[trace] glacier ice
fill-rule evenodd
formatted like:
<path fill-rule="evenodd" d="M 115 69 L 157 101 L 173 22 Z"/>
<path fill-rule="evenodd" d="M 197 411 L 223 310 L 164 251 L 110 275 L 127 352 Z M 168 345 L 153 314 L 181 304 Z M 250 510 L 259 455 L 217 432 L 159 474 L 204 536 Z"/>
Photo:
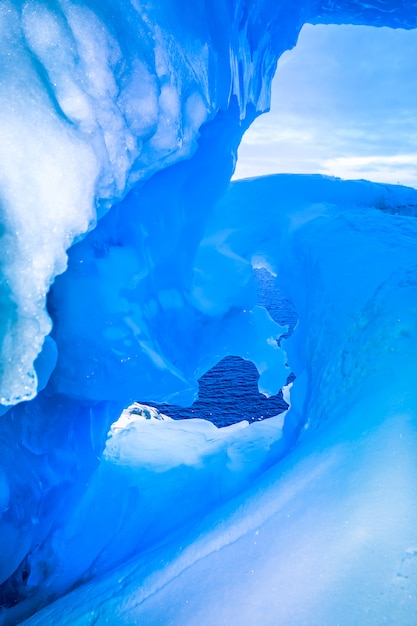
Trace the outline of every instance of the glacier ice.
<path fill-rule="evenodd" d="M 276 177 L 233 184 L 226 192 L 241 135 L 257 114 L 268 108 L 270 83 L 280 53 L 294 45 L 303 22 L 368 24 L 412 28 L 417 24 L 414 2 L 343 0 L 182 2 L 5 0 L 0 7 L 0 129 L 2 364 L 0 372 L 1 433 L 0 498 L 0 623 L 141 623 L 270 623 L 319 624 L 336 622 L 380 624 L 382 615 L 391 614 L 393 623 L 412 624 L 416 609 L 414 482 L 416 315 L 416 193 L 413 189 L 311 177 Z M 252 360 L 260 371 L 260 389 L 271 395 L 283 386 L 291 369 L 296 373 L 288 414 L 262 422 L 219 429 L 208 423 L 135 418 L 116 422 L 123 408 L 135 401 L 192 403 L 199 377 L 228 353 Z M 255 267 L 276 273 L 283 291 L 294 303 L 300 320 L 292 337 L 277 344 L 283 330 L 258 302 Z M 61 595 L 62 599 L 29 618 Z"/>
<path fill-rule="evenodd" d="M 173 421 L 157 414 L 157 410 L 135 405 L 112 425 L 101 462 L 63 527 L 55 530 L 51 540 L 60 582 L 73 580 L 93 563 L 93 571 L 110 573 L 60 599 L 29 620 L 28 624 L 60 623 L 64 624 L 151 623 L 169 624 L 258 623 L 324 624 L 381 623 L 381 616 L 389 615 L 392 623 L 412 625 L 416 611 L 415 580 L 416 533 L 415 528 L 415 379 L 417 346 L 416 190 L 311 176 L 282 175 L 234 183 L 212 211 L 201 246 L 206 258 L 208 246 L 213 257 L 224 255 L 224 236 L 220 248 L 212 234 L 229 227 L 227 251 L 243 261 L 254 252 L 279 273 L 300 314 L 299 325 L 286 343 L 288 358 L 296 364 L 297 378 L 291 390 L 291 408 L 287 414 L 251 425 L 239 424 L 220 429 L 202 420 Z M 267 230 L 257 220 L 261 204 Z M 297 445 L 287 452 L 299 430 Z"/>

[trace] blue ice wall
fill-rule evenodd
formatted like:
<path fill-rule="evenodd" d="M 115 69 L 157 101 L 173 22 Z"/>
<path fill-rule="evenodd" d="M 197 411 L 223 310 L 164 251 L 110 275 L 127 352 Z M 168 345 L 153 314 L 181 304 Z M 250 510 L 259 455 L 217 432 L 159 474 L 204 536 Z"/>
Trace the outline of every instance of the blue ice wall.
<path fill-rule="evenodd" d="M 331 21 L 416 27 L 414 2 L 289 2 L 264 1 L 172 2 L 13 2 L 8 0 L 0 5 L 1 61 L 0 107 L 1 291 L 2 313 L 0 331 L 2 362 L 0 374 L 1 431 L 0 514 L 0 580 L 3 584 L 1 599 L 7 614 L 11 606 L 34 596 L 36 607 L 44 601 L 45 580 L 54 594 L 55 567 L 50 537 L 65 526 L 101 457 L 109 427 L 124 406 L 136 398 L 191 403 L 199 376 L 228 353 L 251 359 L 260 371 L 260 388 L 274 394 L 287 378 L 286 355 L 275 343 L 282 331 L 257 304 L 252 268 L 257 252 L 253 244 L 236 254 L 229 242 L 229 225 L 207 240 L 207 230 L 213 206 L 228 185 L 240 136 L 256 115 L 269 107 L 269 85 L 280 53 L 294 45 L 302 23 Z M 300 391 L 295 393 L 293 415 L 286 429 L 289 445 L 303 420 L 306 363 L 298 352 L 291 356 L 300 373 Z M 252 229 L 267 232 L 270 227 L 259 211 Z M 300 307 L 300 329 L 315 314 Z M 213 264 L 213 245 L 221 254 Z M 36 567 L 38 553 L 40 549 L 43 567 Z M 232 226 L 239 232 L 243 218 Z"/>
<path fill-rule="evenodd" d="M 32 552 L 27 562 L 28 587 L 43 577 L 43 599 L 50 600 L 83 576 L 92 580 L 43 610 L 27 622 L 30 626 L 47 623 L 74 624 L 138 623 L 213 624 L 219 619 L 225 623 L 289 623 L 300 626 L 334 623 L 350 626 L 353 621 L 378 626 L 387 614 L 394 623 L 412 625 L 416 609 L 415 585 L 416 409 L 417 328 L 416 321 L 417 190 L 316 176 L 278 175 L 234 183 L 212 211 L 195 258 L 194 293 L 206 304 L 219 277 L 233 261 L 234 276 L 244 275 L 249 262 L 269 268 L 300 311 L 298 326 L 284 343 L 287 356 L 296 373 L 289 412 L 251 425 L 242 423 L 219 429 L 203 419 L 173 421 L 144 406 L 134 405 L 112 425 L 100 463 L 44 543 Z M 8 613 L 16 616 L 23 607 L 38 608 L 39 591 Z M 230 297 L 230 290 L 219 290 L 218 306 Z"/>

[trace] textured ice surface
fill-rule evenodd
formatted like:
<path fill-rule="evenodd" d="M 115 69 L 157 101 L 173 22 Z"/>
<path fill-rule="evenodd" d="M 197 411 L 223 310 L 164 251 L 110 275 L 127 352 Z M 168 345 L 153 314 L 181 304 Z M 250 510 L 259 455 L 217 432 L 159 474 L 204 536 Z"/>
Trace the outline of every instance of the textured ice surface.
<path fill-rule="evenodd" d="M 290 623 L 299 626 L 364 623 L 376 626 L 389 614 L 388 623 L 413 626 L 417 609 L 416 598 L 416 415 L 417 327 L 416 218 L 399 214 L 415 212 L 416 190 L 306 176 L 277 176 L 234 183 L 214 211 L 202 243 L 205 255 L 213 233 L 229 227 L 228 252 L 242 259 L 255 253 L 277 272 L 300 312 L 300 323 L 286 343 L 290 362 L 296 364 L 297 378 L 290 393 L 293 404 L 282 425 L 281 416 L 249 426 L 243 424 L 220 429 L 199 420 L 185 422 L 159 419 L 139 406 L 113 425 L 100 466 L 62 536 L 63 548 L 57 550 L 68 568 L 79 541 L 83 547 L 77 564 L 89 560 L 104 538 L 86 528 L 87 511 L 94 529 L 111 527 L 115 548 L 109 542 L 96 563 L 101 572 L 136 543 L 138 555 L 105 578 L 80 588 L 29 620 L 28 624 L 105 624 L 110 620 L 119 624 L 264 624 Z M 303 425 L 296 447 L 279 463 L 289 433 Z M 242 480 L 249 488 L 221 508 L 214 507 L 238 491 Z M 260 206 L 269 234 L 257 229 Z M 221 247 L 211 247 L 212 256 L 223 255 L 225 238 Z M 186 523 L 205 514 L 202 522 Z M 170 541 L 157 541 L 170 535 Z"/>
<path fill-rule="evenodd" d="M 370 492 L 362 485 L 382 485 L 383 514 L 394 509 L 378 452 L 387 449 L 391 422 L 393 442 L 400 433 L 404 449 L 392 447 L 401 498 L 396 508 L 406 526 L 396 518 L 381 530 L 389 568 L 400 575 L 386 597 L 395 605 L 408 606 L 398 596 L 413 583 L 413 543 L 407 524 L 414 524 L 406 478 L 413 475 L 412 424 L 394 416 L 410 414 L 414 405 L 409 383 L 415 372 L 415 227 L 413 190 L 312 178 L 279 178 L 235 186 L 213 209 L 228 184 L 241 134 L 257 113 L 268 108 L 270 83 L 279 55 L 294 44 L 303 22 L 345 22 L 416 27 L 415 3 L 374 0 L 333 2 L 259 0 L 248 3 L 238 0 L 141 2 L 131 1 L 3 1 L 0 7 L 0 73 L 1 341 L 0 398 L 2 409 L 0 440 L 0 618 L 4 624 L 15 624 L 75 585 L 99 576 L 129 556 L 146 553 L 137 585 L 187 544 L 186 561 L 190 566 L 200 558 L 189 533 L 199 517 L 216 508 L 289 450 L 302 428 L 301 445 L 276 473 L 287 472 L 277 484 L 265 477 L 265 494 L 292 491 L 291 475 L 314 481 L 314 453 L 347 445 L 338 489 L 329 487 L 339 470 L 322 471 L 323 492 L 293 502 L 300 514 L 292 529 L 326 530 L 320 510 L 336 511 L 345 480 L 352 484 L 353 537 L 374 533 L 374 517 L 361 514 Z M 107 441 L 108 432 L 123 408 L 136 399 L 192 403 L 198 377 L 228 353 L 251 359 L 259 369 L 261 390 L 274 394 L 284 383 L 291 367 L 297 375 L 284 425 L 277 421 L 221 432 L 208 425 L 185 426 L 182 453 L 174 458 L 165 442 L 179 437 L 180 427 L 167 422 L 128 427 Z M 276 344 L 283 331 L 258 304 L 252 268 L 265 266 L 279 275 L 285 295 L 292 297 L 301 321 L 292 340 Z M 82 624 L 96 623 L 101 587 L 74 600 Z M 55 618 L 40 617 L 41 623 L 77 620 L 64 603 Z M 317 581 L 321 574 L 313 555 L 325 554 L 315 537 L 310 577 Z M 212 585 L 213 608 L 230 606 L 219 592 L 225 584 Z M 180 594 L 174 593 L 171 622 L 182 623 Z M 245 530 L 251 526 L 253 498 L 239 513 Z M 167 458 L 149 467 L 153 442 Z M 386 590 L 385 570 L 372 560 L 381 576 L 371 589 Z M 115 604 L 110 601 L 99 618 L 114 623 Z M 351 578 L 369 571 L 360 552 Z M 275 553 L 283 568 L 293 566 L 290 540 L 287 559 Z M 135 463 L 131 454 L 138 437 L 145 441 Z M 362 466 L 349 436 L 365 448 Z M 236 524 L 232 511 L 225 533 L 235 538 Z M 163 595 L 155 594 L 151 613 L 164 606 Z M 358 592 L 356 605 L 363 616 L 366 600 Z M 128 624 L 136 601 L 125 600 Z M 321 623 L 334 622 L 330 591 L 328 615 Z M 265 596 L 279 599 L 275 588 L 265 586 Z M 272 535 L 280 545 L 278 515 Z M 120 587 L 127 598 L 134 587 Z M 135 524 L 139 517 L 142 530 L 138 538 Z M 264 583 L 271 568 L 266 559 Z M 178 518 L 171 517 L 174 499 Z M 143 584 L 145 596 L 154 587 Z"/>

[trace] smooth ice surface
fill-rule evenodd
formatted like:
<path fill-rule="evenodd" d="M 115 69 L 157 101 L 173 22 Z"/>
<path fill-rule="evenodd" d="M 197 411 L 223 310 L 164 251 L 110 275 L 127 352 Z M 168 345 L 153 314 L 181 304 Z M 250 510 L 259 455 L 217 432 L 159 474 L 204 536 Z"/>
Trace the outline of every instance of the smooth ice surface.
<path fill-rule="evenodd" d="M 143 405 L 134 404 L 112 425 L 99 467 L 90 480 L 86 491 L 71 511 L 64 526 L 55 531 L 46 552 L 39 551 L 31 571 L 32 580 L 43 575 L 42 568 L 47 561 L 51 550 L 54 555 L 54 571 L 52 596 L 69 588 L 83 576 L 90 576 L 118 565 L 134 554 L 160 543 L 228 499 L 282 455 L 286 447 L 282 432 L 284 416 L 280 415 L 252 426 L 245 422 L 222 428 L 218 428 L 206 420 L 173 420 Z"/>
<path fill-rule="evenodd" d="M 128 623 L 153 619 L 145 612 L 172 623 L 193 622 L 207 596 L 198 570 L 201 555 L 212 554 L 219 574 L 210 587 L 211 614 L 231 611 L 225 592 L 241 598 L 242 624 L 248 587 L 225 576 L 235 561 L 242 575 L 263 562 L 262 593 L 273 602 L 245 614 L 247 622 L 272 621 L 281 581 L 289 579 L 282 615 L 299 615 L 310 581 L 321 581 L 319 563 L 332 527 L 342 539 L 329 543 L 330 572 L 313 607 L 328 611 L 322 622 L 333 622 L 341 606 L 352 606 L 363 616 L 370 606 L 362 584 L 368 573 L 372 595 L 385 593 L 389 605 L 408 612 L 406 594 L 415 581 L 414 568 L 413 458 L 415 350 L 415 190 L 311 177 L 279 177 L 233 185 L 225 196 L 241 135 L 259 112 L 268 108 L 270 83 L 279 54 L 294 45 L 302 23 L 347 22 L 410 28 L 417 25 L 414 2 L 278 0 L 150 1 L 4 1 L 0 8 L 0 182 L 1 234 L 0 505 L 0 621 L 6 625 L 19 623 L 78 586 L 69 606 L 66 599 L 32 619 L 42 623 Z M 200 376 L 229 353 L 252 360 L 260 372 L 260 389 L 271 395 L 281 388 L 292 369 L 297 377 L 291 392 L 291 410 L 282 418 L 222 430 L 207 424 L 134 419 L 122 429 L 114 425 L 124 408 L 136 400 L 192 404 Z M 284 295 L 292 299 L 300 321 L 291 339 L 279 340 L 288 331 L 274 322 L 258 298 L 255 267 L 277 274 Z M 245 550 L 230 560 L 220 548 L 241 536 L 247 549 L 261 494 L 279 512 L 284 498 L 294 509 L 274 516 L 258 555 Z M 195 599 L 190 617 L 182 616 L 183 586 L 173 591 L 185 566 L 195 573 Z M 364 539 L 343 571 L 347 576 L 333 594 L 330 583 L 353 536 Z M 298 568 L 296 535 L 304 547 L 312 540 L 306 568 Z M 343 535 L 343 498 L 348 494 L 351 535 Z M 270 559 L 282 564 L 282 576 L 274 581 Z M 397 587 L 388 586 L 388 570 L 399 575 Z M 124 599 L 121 611 L 114 593 L 115 579 Z M 224 535 L 214 530 L 224 517 Z M 170 597 L 170 617 L 166 613 L 165 592 Z M 381 516 L 388 524 L 375 528 Z"/>

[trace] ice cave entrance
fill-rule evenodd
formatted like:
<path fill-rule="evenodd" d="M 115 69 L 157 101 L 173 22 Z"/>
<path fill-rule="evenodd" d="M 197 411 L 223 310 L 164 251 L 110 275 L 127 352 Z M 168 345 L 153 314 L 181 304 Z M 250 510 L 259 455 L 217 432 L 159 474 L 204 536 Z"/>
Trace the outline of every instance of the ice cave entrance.
<path fill-rule="evenodd" d="M 417 30 L 409 30 L 346 25 L 306 25 L 302 28 L 296 47 L 281 56 L 272 86 L 271 111 L 257 119 L 243 137 L 234 179 L 238 179 L 280 172 L 330 175 L 348 179 L 363 179 L 378 182 L 416 186 L 417 176 L 416 128 L 415 123 L 417 108 Z"/>

